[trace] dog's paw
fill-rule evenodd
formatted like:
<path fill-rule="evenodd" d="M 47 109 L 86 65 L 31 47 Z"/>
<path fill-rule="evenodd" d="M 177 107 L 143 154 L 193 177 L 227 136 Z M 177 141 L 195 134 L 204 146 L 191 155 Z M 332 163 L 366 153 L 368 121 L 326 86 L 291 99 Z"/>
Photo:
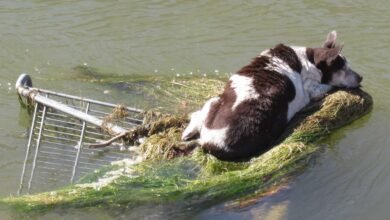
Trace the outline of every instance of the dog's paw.
<path fill-rule="evenodd" d="M 314 97 L 312 97 L 312 101 L 316 102 L 321 100 L 327 96 L 327 94 L 322 94 Z"/>
<path fill-rule="evenodd" d="M 200 144 L 197 140 L 193 140 L 193 141 L 186 142 L 182 142 L 173 147 L 176 151 L 184 153 L 184 155 L 186 155 L 192 152 L 195 148 L 200 146 Z"/>
<path fill-rule="evenodd" d="M 198 130 L 192 130 L 186 129 L 183 133 L 181 139 L 183 141 L 187 141 L 198 138 L 199 137 L 199 133 Z"/>

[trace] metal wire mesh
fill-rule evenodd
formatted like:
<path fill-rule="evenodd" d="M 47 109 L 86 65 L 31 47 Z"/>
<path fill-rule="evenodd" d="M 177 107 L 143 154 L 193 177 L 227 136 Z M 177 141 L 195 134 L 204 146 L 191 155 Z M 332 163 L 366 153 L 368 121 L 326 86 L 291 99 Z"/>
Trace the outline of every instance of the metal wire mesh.
<path fill-rule="evenodd" d="M 111 137 L 103 131 L 100 126 L 90 123 L 85 120 L 66 113 L 58 109 L 45 105 L 45 103 L 35 102 L 35 104 L 25 158 L 18 191 L 18 194 L 35 192 L 42 190 L 51 190 L 75 182 L 81 177 L 115 161 L 123 159 L 133 159 L 138 156 L 136 151 L 130 151 L 120 143 L 115 143 L 107 147 L 98 149 L 93 149 L 86 147 L 90 144 L 106 140 Z M 39 92 L 39 95 L 63 104 L 71 108 L 102 120 L 113 111 L 116 105 L 54 92 L 46 90 L 36 89 L 34 91 Z M 127 116 L 115 125 L 122 129 L 130 129 L 142 123 L 142 117 L 140 110 L 132 108 L 126 108 Z"/>

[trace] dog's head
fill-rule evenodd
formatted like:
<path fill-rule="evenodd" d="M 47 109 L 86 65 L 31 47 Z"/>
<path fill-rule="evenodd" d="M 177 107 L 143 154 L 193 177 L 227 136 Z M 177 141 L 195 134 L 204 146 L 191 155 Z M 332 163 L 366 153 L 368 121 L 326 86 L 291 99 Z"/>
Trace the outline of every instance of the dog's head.
<path fill-rule="evenodd" d="M 346 59 L 342 54 L 341 56 L 342 45 L 337 45 L 336 42 L 337 35 L 336 31 L 331 31 L 327 36 L 326 40 L 322 48 L 308 48 L 308 56 L 311 62 L 321 71 L 322 75 L 321 79 L 321 83 L 331 85 L 337 87 L 354 88 L 359 87 L 363 77 L 350 68 Z"/>

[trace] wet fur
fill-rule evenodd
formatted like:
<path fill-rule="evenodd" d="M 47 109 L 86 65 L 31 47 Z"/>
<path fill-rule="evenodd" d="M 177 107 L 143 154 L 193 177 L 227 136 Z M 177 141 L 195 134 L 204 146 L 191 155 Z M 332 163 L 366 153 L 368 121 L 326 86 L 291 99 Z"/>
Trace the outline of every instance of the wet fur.
<path fill-rule="evenodd" d="M 334 81 L 332 74 L 345 69 L 346 59 L 340 55 L 341 48 L 337 47 L 335 41 L 335 33 L 331 32 L 322 48 L 291 47 L 281 44 L 276 45 L 275 47 L 263 52 L 249 63 L 234 74 L 227 83 L 222 94 L 209 100 L 200 111 L 193 113 L 189 125 L 183 133 L 183 140 L 189 140 L 200 135 L 199 142 L 204 150 L 222 160 L 235 160 L 249 157 L 264 152 L 279 136 L 287 125 L 288 121 L 301 109 L 309 103 L 311 99 L 321 97 L 333 87 L 328 84 Z M 357 76 L 353 80 L 360 80 Z"/>

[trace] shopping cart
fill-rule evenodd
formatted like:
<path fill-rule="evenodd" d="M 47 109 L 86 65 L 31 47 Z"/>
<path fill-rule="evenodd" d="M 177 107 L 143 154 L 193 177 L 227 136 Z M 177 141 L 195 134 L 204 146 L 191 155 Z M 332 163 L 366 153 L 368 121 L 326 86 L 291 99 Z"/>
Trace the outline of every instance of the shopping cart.
<path fill-rule="evenodd" d="M 26 74 L 21 74 L 16 82 L 15 87 L 20 97 L 32 104 L 33 108 L 27 146 L 19 185 L 18 194 L 54 189 L 74 182 L 81 177 L 115 161 L 126 159 L 132 160 L 139 156 L 136 147 L 123 146 L 123 143 L 116 142 L 107 147 L 95 149 L 89 148 L 90 144 L 100 143 L 108 139 L 113 135 L 120 134 L 143 123 L 142 110 L 128 107 L 122 107 L 125 112 L 125 117 L 117 121 L 106 121 L 107 118 L 118 105 L 70 95 L 32 87 L 32 79 Z"/>

